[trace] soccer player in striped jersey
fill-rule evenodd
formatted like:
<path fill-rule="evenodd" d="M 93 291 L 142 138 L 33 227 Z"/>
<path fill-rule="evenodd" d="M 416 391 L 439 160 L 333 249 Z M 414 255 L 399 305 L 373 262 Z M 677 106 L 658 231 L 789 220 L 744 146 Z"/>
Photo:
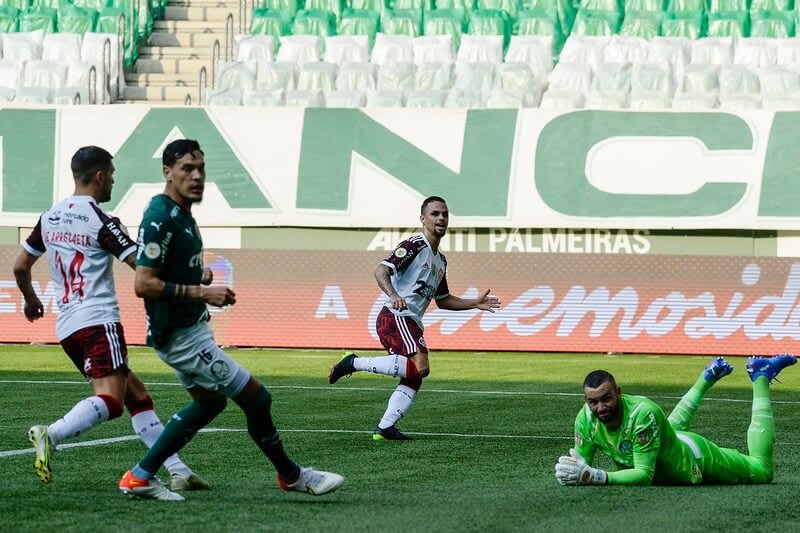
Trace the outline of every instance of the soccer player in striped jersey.
<path fill-rule="evenodd" d="M 329 369 L 328 380 L 332 385 L 342 377 L 362 370 L 401 379 L 400 383 L 390 397 L 387 408 L 373 433 L 373 440 L 410 440 L 409 436 L 398 430 L 396 424 L 410 409 L 415 396 L 430 371 L 428 348 L 423 337 L 424 326 L 422 318 L 431 300 L 435 300 L 439 308 L 454 311 L 476 309 L 492 312 L 500 306 L 500 300 L 487 290 L 474 299 L 462 299 L 449 293 L 446 276 L 447 260 L 439 250 L 440 242 L 449 225 L 449 211 L 445 200 L 435 195 L 423 200 L 420 217 L 423 231 L 401 242 L 376 269 L 375 276 L 378 285 L 385 295 L 385 303 L 377 318 L 376 327 L 379 338 L 389 355 L 377 357 L 360 357 L 350 352 Z"/>
<path fill-rule="evenodd" d="M 55 284 L 59 311 L 56 333 L 62 347 L 81 373 L 91 382 L 95 394 L 80 401 L 60 419 L 49 425 L 36 425 L 29 429 L 28 436 L 35 449 L 35 470 L 42 483 L 52 482 L 52 454 L 57 444 L 86 432 L 100 423 L 121 416 L 124 404 L 130 412 L 134 431 L 149 448 L 164 429 L 153 408 L 153 402 L 144 385 L 127 366 L 127 349 L 120 317 L 112 270 L 113 256 L 134 269 L 137 245 L 125 232 L 118 220 L 101 210 L 98 204 L 109 200 L 114 182 L 114 167 L 111 154 L 95 145 L 78 149 L 70 162 L 75 183 L 75 193 L 45 212 L 24 244 L 14 266 L 16 282 L 24 297 L 24 314 L 31 323 L 44 315 L 44 308 L 32 285 L 31 269 L 38 259 L 46 253 L 52 280 Z M 188 468 L 175 454 L 163 462 L 171 475 L 170 483 L 173 490 L 209 489 L 208 484 Z"/>
<path fill-rule="evenodd" d="M 689 391 L 684 395 L 668 417 L 657 404 L 644 397 L 622 394 L 613 376 L 606 371 L 596 370 L 586 375 L 583 388 L 585 404 L 574 421 L 575 447 L 555 465 L 555 478 L 563 485 L 652 485 L 741 484 L 763 484 L 772 482 L 774 471 L 774 424 L 770 401 L 770 382 L 786 367 L 797 363 L 796 356 L 781 353 L 773 357 L 750 357 L 745 366 L 752 383 L 753 395 L 751 422 L 747 434 L 748 456 L 734 449 L 723 448 L 696 433 L 690 431 L 693 417 L 704 395 L 718 380 L 732 372 L 733 367 L 720 357 L 712 360 Z M 612 458 L 614 471 L 607 471 L 591 466 L 598 451 Z"/>

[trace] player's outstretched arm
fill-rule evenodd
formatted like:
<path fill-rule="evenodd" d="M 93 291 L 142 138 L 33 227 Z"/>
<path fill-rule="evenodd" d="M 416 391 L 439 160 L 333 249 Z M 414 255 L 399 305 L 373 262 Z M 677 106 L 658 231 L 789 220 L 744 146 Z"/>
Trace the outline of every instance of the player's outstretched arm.
<path fill-rule="evenodd" d="M 442 309 L 457 311 L 473 309 L 478 309 L 486 311 L 493 312 L 500 307 L 501 303 L 499 298 L 491 294 L 489 288 L 475 299 L 466 299 L 457 297 L 449 294 L 445 297 L 436 300 L 437 306 Z"/>
<path fill-rule="evenodd" d="M 13 269 L 16 283 L 23 295 L 25 303 L 24 306 L 24 313 L 27 319 L 32 322 L 43 316 L 44 312 L 43 306 L 33 287 L 31 271 L 34 264 L 39 258 L 31 254 L 24 250 L 22 250 L 16 260 Z"/>
<path fill-rule="evenodd" d="M 158 277 L 159 269 L 137 265 L 135 274 L 134 289 L 138 297 L 148 299 L 159 299 L 178 302 L 183 301 L 201 301 L 217 307 L 235 304 L 235 293 L 227 287 L 221 286 L 188 285 L 165 282 Z"/>

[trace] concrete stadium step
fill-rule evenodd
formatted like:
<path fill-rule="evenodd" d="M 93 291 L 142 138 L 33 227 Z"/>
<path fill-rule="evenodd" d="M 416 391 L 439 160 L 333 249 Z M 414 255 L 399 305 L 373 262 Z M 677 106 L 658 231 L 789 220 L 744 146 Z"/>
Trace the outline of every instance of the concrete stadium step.
<path fill-rule="evenodd" d="M 181 107 L 186 106 L 186 97 L 180 100 L 150 100 L 130 99 L 120 100 L 113 103 L 113 104 L 128 105 L 137 105 L 158 106 Z M 193 104 L 196 100 L 196 95 L 191 97 L 191 93 L 188 93 L 191 99 L 189 104 Z"/>
<path fill-rule="evenodd" d="M 199 81 L 199 77 L 198 73 L 129 73 L 125 75 L 125 80 L 128 87 L 135 86 L 139 87 L 144 86 L 164 86 L 187 87 L 197 87 Z"/>
<path fill-rule="evenodd" d="M 193 102 L 196 103 L 199 96 L 197 87 L 149 86 L 144 87 L 132 86 L 127 86 L 125 92 L 125 98 L 129 100 L 165 101 L 167 100 L 183 102 L 187 94 L 191 97 Z"/>
<path fill-rule="evenodd" d="M 168 74 L 187 73 L 198 73 L 202 67 L 206 67 L 210 74 L 210 54 L 208 59 L 139 59 L 136 64 L 135 69 L 135 73 L 141 74 L 146 73 L 164 73 Z"/>
<path fill-rule="evenodd" d="M 220 33 L 176 32 L 171 32 L 154 32 L 150 37 L 149 45 L 153 47 L 162 47 L 166 46 L 171 47 L 177 46 L 186 47 L 205 47 L 209 49 L 212 47 L 215 40 L 219 41 L 222 48 L 224 49 L 224 42 L 225 38 L 224 31 Z"/>
<path fill-rule="evenodd" d="M 212 54 L 212 47 L 194 47 L 172 46 L 147 46 L 139 48 L 139 57 L 143 59 L 197 59 L 210 58 Z"/>
<path fill-rule="evenodd" d="M 166 7 L 166 18 L 171 21 L 220 21 L 224 22 L 228 15 L 233 15 L 235 22 L 238 16 L 238 11 L 227 7 L 220 8 L 216 7 Z"/>

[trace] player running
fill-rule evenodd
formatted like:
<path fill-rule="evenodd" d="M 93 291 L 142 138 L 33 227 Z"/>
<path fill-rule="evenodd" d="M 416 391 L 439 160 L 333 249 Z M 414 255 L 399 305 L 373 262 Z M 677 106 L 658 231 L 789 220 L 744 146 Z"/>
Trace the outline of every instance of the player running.
<path fill-rule="evenodd" d="M 139 245 L 135 281 L 136 295 L 144 299 L 148 325 L 147 340 L 163 361 L 173 367 L 181 384 L 192 397 L 192 401 L 172 417 L 161 436 L 137 465 L 127 472 L 119 483 L 121 492 L 134 496 L 164 500 L 182 500 L 182 496 L 157 485 L 154 474 L 163 460 L 180 449 L 202 428 L 211 422 L 226 406 L 229 397 L 244 411 L 250 436 L 276 468 L 278 485 L 282 489 L 321 495 L 335 490 L 344 482 L 341 475 L 298 466 L 287 456 L 271 416 L 271 396 L 265 387 L 218 347 L 214 340 L 206 305 L 221 307 L 235 304 L 235 292 L 224 286 L 211 286 L 211 270 L 202 266 L 203 246 L 196 222 L 191 214 L 192 204 L 202 201 L 205 181 L 205 157 L 196 141 L 183 139 L 171 142 L 164 150 L 162 160 L 166 184 L 164 193 L 153 198 L 146 209 L 139 231 Z"/>
<path fill-rule="evenodd" d="M 757 484 L 771 483 L 773 476 L 774 423 L 770 402 L 770 383 L 782 369 L 797 362 L 796 356 L 784 354 L 771 357 L 751 357 L 745 365 L 753 386 L 752 416 L 747 436 L 749 456 L 732 449 L 722 448 L 698 434 L 689 432 L 693 416 L 706 392 L 721 378 L 732 372 L 733 368 L 721 357 L 713 360 L 667 418 L 661 408 L 647 398 L 622 394 L 612 375 L 602 370 L 590 372 L 584 382 L 585 407 L 577 414 L 575 425 L 575 448 L 570 450 L 570 455 L 561 457 L 555 467 L 556 478 L 562 485 L 602 485 L 609 484 L 632 485 Z M 590 466 L 598 450 L 612 458 L 618 470 L 609 472 Z"/>
<path fill-rule="evenodd" d="M 391 396 L 386 410 L 373 434 L 373 440 L 409 440 L 412 438 L 397 429 L 396 424 L 410 409 L 415 395 L 430 372 L 428 348 L 423 338 L 422 317 L 433 298 L 439 308 L 454 311 L 476 309 L 492 312 L 500 306 L 500 300 L 487 290 L 476 299 L 463 299 L 449 294 L 446 276 L 447 261 L 439 249 L 440 242 L 447 230 L 449 222 L 449 211 L 444 199 L 433 195 L 424 200 L 421 207 L 422 232 L 402 241 L 387 258 L 379 264 L 375 271 L 375 278 L 385 297 L 385 304 L 377 316 L 376 327 L 379 339 L 390 355 L 377 357 L 359 357 L 353 353 L 348 353 L 329 370 L 328 379 L 332 385 L 343 377 L 359 371 L 366 371 L 400 378 L 400 383 Z"/>
<path fill-rule="evenodd" d="M 154 442 L 164 428 L 153 409 L 153 402 L 143 384 L 127 365 L 127 349 L 120 317 L 112 270 L 113 256 L 134 268 L 136 245 L 121 227 L 118 219 L 110 217 L 97 204 L 110 200 L 114 179 L 114 167 L 111 154 L 95 145 L 78 149 L 70 162 L 75 183 L 75 193 L 45 212 L 24 244 L 14 266 L 16 282 L 24 297 L 24 314 L 31 323 L 44 315 L 44 308 L 32 285 L 31 271 L 38 258 L 47 253 L 51 278 L 56 287 L 59 312 L 55 331 L 64 350 L 82 374 L 90 380 L 95 394 L 80 401 L 60 419 L 49 425 L 36 425 L 29 429 L 28 436 L 35 449 L 35 470 L 42 483 L 52 482 L 52 455 L 58 443 L 84 433 L 100 423 L 121 416 L 124 404 L 129 410 L 134 431 L 148 447 Z M 171 474 L 170 485 L 173 490 L 209 489 L 208 483 L 194 474 L 175 454 L 164 458 L 163 464 Z"/>

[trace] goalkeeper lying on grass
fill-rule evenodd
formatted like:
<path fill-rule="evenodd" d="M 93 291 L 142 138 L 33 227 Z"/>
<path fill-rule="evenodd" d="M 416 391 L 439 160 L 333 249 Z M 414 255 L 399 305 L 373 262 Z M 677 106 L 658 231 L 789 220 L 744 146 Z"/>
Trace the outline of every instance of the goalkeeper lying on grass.
<path fill-rule="evenodd" d="M 747 436 L 749 456 L 732 449 L 722 448 L 699 435 L 689 431 L 693 416 L 706 392 L 721 378 L 732 372 L 733 367 L 720 357 L 713 360 L 667 418 L 661 408 L 647 398 L 623 394 L 610 373 L 597 369 L 586 376 L 583 387 L 586 404 L 575 419 L 575 448 L 570 450 L 569 455 L 561 457 L 555 467 L 556 479 L 563 485 L 621 485 L 759 484 L 772 482 L 773 476 L 774 425 L 770 401 L 770 383 L 782 369 L 797 362 L 796 356 L 783 354 L 772 357 L 751 357 L 745 366 L 753 385 L 752 417 Z M 608 472 L 590 466 L 598 450 L 612 458 L 618 470 Z"/>

